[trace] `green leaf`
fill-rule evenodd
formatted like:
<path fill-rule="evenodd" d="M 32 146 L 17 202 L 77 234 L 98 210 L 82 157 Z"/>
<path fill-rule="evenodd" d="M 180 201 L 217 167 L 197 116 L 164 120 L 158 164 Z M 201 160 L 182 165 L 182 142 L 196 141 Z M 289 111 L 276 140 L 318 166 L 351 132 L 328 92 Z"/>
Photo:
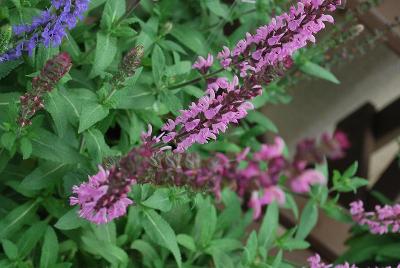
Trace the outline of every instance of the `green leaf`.
<path fill-rule="evenodd" d="M 65 163 L 58 163 L 50 161 L 46 161 L 38 167 L 27 176 L 24 179 L 21 183 L 21 186 L 34 190 L 38 190 L 46 188 L 51 186 L 55 184 L 59 181 L 59 178 L 62 178 L 68 170 L 68 165 Z"/>
<path fill-rule="evenodd" d="M 172 203 L 169 196 L 169 190 L 167 189 L 157 189 L 150 197 L 141 203 L 143 205 L 147 207 L 160 210 L 165 212 L 170 210 L 172 207 Z"/>
<path fill-rule="evenodd" d="M 170 111 L 176 115 L 178 114 L 179 110 L 182 110 L 183 108 L 182 104 L 180 99 L 170 91 L 169 90 L 165 90 L 161 92 L 160 97 L 160 101 L 164 104 L 166 105 L 169 110 Z"/>
<path fill-rule="evenodd" d="M 220 250 L 224 252 L 228 252 L 237 250 L 242 248 L 243 246 L 241 242 L 235 239 L 231 238 L 223 238 L 219 239 L 216 239 L 212 240 L 210 244 L 207 248 L 206 250 L 209 251 Z"/>
<path fill-rule="evenodd" d="M 106 143 L 104 137 L 104 136 L 99 130 L 94 128 L 89 129 L 83 133 L 89 153 L 90 154 L 92 159 L 94 159 L 96 163 L 100 164 L 105 157 L 110 156 L 113 154 L 110 148 Z"/>
<path fill-rule="evenodd" d="M 145 259 L 154 260 L 159 259 L 159 257 L 156 251 L 152 245 L 146 241 L 138 239 L 138 240 L 133 241 L 130 247 L 132 249 L 134 249 L 138 251 L 142 254 Z"/>
<path fill-rule="evenodd" d="M 196 250 L 196 247 L 194 239 L 190 236 L 186 234 L 180 234 L 178 235 L 177 236 L 177 241 L 179 244 L 193 252 L 197 251 Z"/>
<path fill-rule="evenodd" d="M 6 239 L 2 239 L 2 244 L 4 252 L 6 255 L 10 260 L 14 260 L 17 259 L 18 255 L 18 249 L 16 245 L 11 241 Z"/>
<path fill-rule="evenodd" d="M 75 229 L 80 227 L 84 224 L 86 223 L 82 218 L 78 217 L 78 216 L 77 212 L 78 208 L 75 208 L 69 211 L 58 220 L 54 226 L 58 229 L 63 230 L 70 230 Z"/>
<path fill-rule="evenodd" d="M 17 231 L 25 224 L 31 220 L 35 213 L 39 203 L 35 201 L 31 201 L 17 207 L 7 214 L 7 216 L 0 220 L 0 239 L 6 238 L 10 237 Z"/>
<path fill-rule="evenodd" d="M 110 29 L 115 22 L 123 16 L 126 10 L 125 0 L 108 0 L 105 5 L 102 16 L 101 20 L 101 24 L 100 24 L 102 28 Z"/>
<path fill-rule="evenodd" d="M 273 235 L 275 234 L 278 227 L 279 213 L 278 203 L 274 202 L 270 204 L 269 204 L 267 208 L 267 211 L 263 219 L 261 226 L 259 230 L 258 240 L 261 247 L 266 248 L 272 244 L 273 239 Z"/>
<path fill-rule="evenodd" d="M 45 102 L 45 109 L 50 113 L 55 125 L 57 132 L 58 136 L 63 137 L 63 136 L 66 131 L 67 126 L 68 122 L 65 115 L 68 114 L 68 108 L 67 104 L 64 99 L 58 92 L 58 90 L 53 90 L 53 91 L 47 94 L 46 93 Z"/>
<path fill-rule="evenodd" d="M 233 268 L 235 267 L 231 257 L 222 251 L 220 250 L 214 249 L 211 253 L 215 267 L 218 268 Z"/>
<path fill-rule="evenodd" d="M 170 250 L 174 256 L 178 267 L 181 267 L 182 263 L 181 256 L 177 242 L 176 236 L 173 230 L 169 224 L 158 214 L 153 210 L 144 210 L 143 225 L 144 230 L 145 228 L 146 233 L 153 241 L 161 246 L 166 248 Z"/>
<path fill-rule="evenodd" d="M 155 102 L 155 98 L 152 92 L 150 91 L 139 88 L 130 88 L 126 87 L 125 89 L 119 90 L 114 94 L 113 98 L 116 102 L 115 108 L 120 109 L 144 109 L 152 106 Z"/>
<path fill-rule="evenodd" d="M 205 92 L 199 88 L 192 85 L 189 85 L 182 88 L 182 91 L 188 94 L 197 98 L 204 96 Z"/>
<path fill-rule="evenodd" d="M 16 140 L 16 136 L 15 133 L 11 132 L 7 132 L 3 134 L 1 138 L 1 143 L 4 147 L 5 148 L 9 151 L 11 151 L 13 147 Z"/>
<path fill-rule="evenodd" d="M 28 138 L 24 137 L 20 139 L 20 150 L 23 156 L 23 158 L 24 160 L 29 158 L 31 156 L 32 152 L 32 144 L 30 140 Z"/>
<path fill-rule="evenodd" d="M 279 132 L 275 124 L 263 114 L 257 111 L 250 111 L 245 119 L 252 123 L 256 123 L 264 127 L 265 129 L 275 133 Z"/>
<path fill-rule="evenodd" d="M 46 222 L 42 221 L 35 223 L 26 230 L 18 240 L 17 244 L 20 254 L 20 258 L 24 258 L 30 254 L 32 250 L 36 247 L 36 245 L 42 238 L 48 226 Z"/>
<path fill-rule="evenodd" d="M 166 68 L 165 75 L 168 77 L 173 77 L 179 75 L 185 74 L 191 71 L 191 62 L 189 61 L 181 61 L 175 64 L 176 65 L 169 66 Z"/>
<path fill-rule="evenodd" d="M 95 124 L 106 117 L 109 113 L 109 109 L 102 105 L 103 104 L 95 103 L 88 103 L 87 105 L 82 108 L 82 112 L 80 118 L 78 133 L 81 133 Z"/>
<path fill-rule="evenodd" d="M 282 259 L 283 255 L 283 251 L 281 249 L 276 255 L 274 260 L 272 264 L 272 268 L 277 268 L 281 267 Z"/>
<path fill-rule="evenodd" d="M 0 65 L 0 80 L 5 77 L 12 71 L 16 68 L 21 64 L 24 62 L 21 60 L 16 60 L 14 61 L 2 62 Z"/>
<path fill-rule="evenodd" d="M 126 267 L 128 262 L 128 256 L 124 250 L 106 241 L 99 240 L 89 236 L 83 236 L 82 239 L 84 249 L 93 254 L 100 255 L 115 267 Z"/>
<path fill-rule="evenodd" d="M 93 66 L 89 77 L 93 78 L 100 74 L 111 64 L 114 59 L 117 52 L 117 39 L 109 34 L 105 34 L 101 32 L 98 32 L 97 35 L 95 55 L 94 61 L 92 65 Z"/>
<path fill-rule="evenodd" d="M 297 204 L 292 195 L 287 193 L 285 196 L 285 202 L 286 200 L 285 207 L 291 209 L 296 220 L 297 218 L 298 220 L 299 212 Z"/>
<path fill-rule="evenodd" d="M 209 10 L 216 15 L 225 19 L 225 20 L 229 20 L 229 8 L 221 3 L 219 0 L 206 0 L 205 3 Z"/>
<path fill-rule="evenodd" d="M 290 251 L 295 250 L 307 249 L 310 245 L 309 243 L 303 240 L 294 239 L 290 239 L 285 241 L 284 242 L 282 246 L 283 249 L 288 250 Z"/>
<path fill-rule="evenodd" d="M 331 72 L 317 64 L 309 61 L 308 61 L 301 65 L 300 66 L 300 70 L 303 71 L 303 72 L 316 77 L 324 79 L 336 84 L 340 84 L 340 82 L 335 76 L 335 75 L 331 73 Z"/>
<path fill-rule="evenodd" d="M 49 268 L 54 267 L 57 261 L 58 254 L 59 248 L 57 236 L 53 228 L 49 226 L 47 229 L 44 239 L 41 255 L 40 262 L 40 267 L 43 268 Z"/>
<path fill-rule="evenodd" d="M 171 35 L 177 39 L 177 40 L 197 54 L 205 56 L 208 52 L 208 46 L 206 41 L 203 35 L 197 30 L 188 26 L 178 25 L 173 28 Z"/>
<path fill-rule="evenodd" d="M 67 145 L 64 140 L 58 137 L 52 133 L 43 129 L 38 129 L 34 131 L 35 136 L 31 138 L 32 146 L 32 155 L 40 158 L 65 164 L 73 164 L 87 161 L 84 157 L 77 152 L 77 150 L 72 147 Z"/>
<path fill-rule="evenodd" d="M 295 237 L 296 240 L 301 240 L 305 239 L 312 230 L 316 224 L 318 219 L 318 208 L 314 201 L 313 200 L 309 200 L 305 206 L 302 212 L 300 220 L 297 231 Z"/>
<path fill-rule="evenodd" d="M 257 234 L 254 229 L 247 240 L 247 242 L 246 246 L 244 249 L 243 262 L 248 265 L 253 263 L 257 255 L 258 244 L 257 235 Z"/>
<path fill-rule="evenodd" d="M 345 170 L 342 176 L 346 178 L 350 178 L 354 176 L 356 173 L 358 169 L 358 163 L 356 160 L 350 167 Z"/>
<path fill-rule="evenodd" d="M 196 215 L 194 229 L 195 234 L 194 237 L 197 243 L 202 247 L 206 247 L 211 241 L 214 235 L 216 229 L 217 219 L 217 215 L 215 207 L 211 204 L 209 200 L 202 200 L 199 205 L 198 211 Z"/>
<path fill-rule="evenodd" d="M 153 78 L 157 86 L 160 86 L 162 83 L 162 77 L 164 73 L 165 65 L 165 57 L 163 52 L 161 48 L 157 45 L 155 45 L 153 50 L 152 57 L 152 68 Z"/>

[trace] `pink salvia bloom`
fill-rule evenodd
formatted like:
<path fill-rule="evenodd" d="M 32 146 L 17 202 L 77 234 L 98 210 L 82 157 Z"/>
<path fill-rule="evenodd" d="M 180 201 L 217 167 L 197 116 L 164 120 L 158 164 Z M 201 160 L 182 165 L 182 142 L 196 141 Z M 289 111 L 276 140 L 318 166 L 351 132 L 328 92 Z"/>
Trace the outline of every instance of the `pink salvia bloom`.
<path fill-rule="evenodd" d="M 202 73 L 204 74 L 207 73 L 208 69 L 213 65 L 213 56 L 210 54 L 208 54 L 207 59 L 206 59 L 201 56 L 199 56 L 197 60 L 192 66 L 193 69 L 197 69 L 198 70 Z"/>
<path fill-rule="evenodd" d="M 335 265 L 331 264 L 326 264 L 323 262 L 322 261 L 320 256 L 318 255 L 320 254 L 315 254 L 315 255 L 308 258 L 307 260 L 310 266 L 308 267 L 313 268 L 358 268 L 355 264 L 352 265 L 346 262 L 347 263 Z"/>
<path fill-rule="evenodd" d="M 369 212 L 365 212 L 363 203 L 360 199 L 359 201 L 355 201 L 350 204 L 350 212 L 352 216 L 354 221 L 361 225 L 366 225 L 369 229 L 371 233 L 375 234 L 398 233 L 400 232 L 400 203 L 392 206 L 387 205 L 383 206 L 376 206 L 374 211 Z"/>
<path fill-rule="evenodd" d="M 258 192 L 257 191 L 253 191 L 255 192 L 252 192 L 251 197 L 249 201 L 248 206 L 249 208 L 253 209 L 253 218 L 254 220 L 258 219 L 261 215 L 262 207 Z"/>
<path fill-rule="evenodd" d="M 256 160 L 260 160 L 267 161 L 273 158 L 279 157 L 282 156 L 283 151 L 285 146 L 283 139 L 279 137 L 276 137 L 274 143 L 275 144 L 269 145 L 263 144 L 260 151 L 254 154 L 254 159 Z"/>
<path fill-rule="evenodd" d="M 311 169 L 303 171 L 300 175 L 299 175 L 292 180 L 291 183 L 291 188 L 294 192 L 299 193 L 305 193 L 310 191 L 310 189 L 311 185 L 320 184 L 324 184 L 326 183 L 326 179 L 324 175 L 320 172 L 316 170 Z"/>
<path fill-rule="evenodd" d="M 89 181 L 73 187 L 73 196 L 70 197 L 70 205 L 77 205 L 80 207 L 79 216 L 97 224 L 103 224 L 108 222 L 125 214 L 128 206 L 133 203 L 127 196 L 127 194 L 130 190 L 130 185 L 114 185 L 109 183 L 110 171 L 105 169 L 101 166 L 99 166 L 99 172 L 95 175 L 89 177 Z"/>

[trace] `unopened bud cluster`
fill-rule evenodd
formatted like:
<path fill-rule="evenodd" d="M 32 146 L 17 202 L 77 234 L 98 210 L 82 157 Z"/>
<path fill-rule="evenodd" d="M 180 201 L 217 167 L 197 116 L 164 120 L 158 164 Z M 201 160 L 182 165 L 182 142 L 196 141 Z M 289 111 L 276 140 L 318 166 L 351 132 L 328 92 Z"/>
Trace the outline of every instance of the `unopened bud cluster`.
<path fill-rule="evenodd" d="M 26 93 L 20 97 L 20 105 L 21 103 L 20 115 L 17 121 L 20 127 L 24 127 L 31 124 L 31 119 L 38 110 L 44 108 L 43 100 L 43 96 L 46 92 L 50 92 L 60 80 L 63 77 L 67 74 L 70 69 L 72 65 L 71 58 L 67 53 L 63 52 L 48 60 L 38 76 L 34 77 L 32 81 L 32 90 Z"/>

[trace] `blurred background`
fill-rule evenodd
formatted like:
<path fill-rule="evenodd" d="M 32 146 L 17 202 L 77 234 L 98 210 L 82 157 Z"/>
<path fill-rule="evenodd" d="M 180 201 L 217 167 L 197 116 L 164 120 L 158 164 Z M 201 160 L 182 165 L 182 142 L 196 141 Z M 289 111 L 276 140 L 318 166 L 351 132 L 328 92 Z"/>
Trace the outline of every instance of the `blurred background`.
<path fill-rule="evenodd" d="M 327 130 L 332 131 L 337 128 L 345 132 L 350 138 L 352 146 L 345 159 L 330 163 L 330 169 L 336 168 L 342 171 L 354 161 L 358 161 L 359 167 L 357 175 L 369 180 L 370 184 L 359 192 L 356 197 L 352 193 L 342 198 L 341 203 L 344 207 L 348 207 L 349 202 L 357 197 L 363 200 L 370 209 L 378 203 L 383 201 L 384 197 L 392 201 L 398 201 L 400 192 L 400 167 L 399 155 L 400 115 L 400 30 L 397 19 L 400 14 L 400 0 L 369 1 L 348 0 L 344 9 L 335 17 L 338 22 L 344 22 L 348 13 L 366 6 L 368 2 L 373 4 L 360 12 L 352 23 L 356 33 L 354 37 L 324 55 L 328 61 L 335 57 L 332 71 L 341 83 L 335 84 L 322 80 L 306 80 L 289 88 L 289 93 L 292 98 L 290 105 L 267 105 L 263 111 L 277 126 L 280 134 L 292 150 L 299 138 L 317 136 Z M 321 213 L 321 217 L 310 239 L 313 250 L 331 262 L 344 253 L 348 248 L 344 243 L 349 237 L 350 225 L 334 221 Z M 305 251 L 292 254 L 290 258 L 302 263 L 313 252 Z M 289 214 L 282 216 L 283 228 L 293 226 L 293 220 Z"/>

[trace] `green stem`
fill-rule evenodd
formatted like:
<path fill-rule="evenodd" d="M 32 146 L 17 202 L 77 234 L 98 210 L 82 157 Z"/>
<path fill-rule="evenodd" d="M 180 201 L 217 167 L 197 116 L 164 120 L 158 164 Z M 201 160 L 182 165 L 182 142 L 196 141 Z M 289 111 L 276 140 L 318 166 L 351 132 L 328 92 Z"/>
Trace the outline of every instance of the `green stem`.
<path fill-rule="evenodd" d="M 176 89 L 189 85 L 196 83 L 202 80 L 203 79 L 207 79 L 225 70 L 224 68 L 223 68 L 218 69 L 218 70 L 204 76 L 198 77 L 192 80 L 178 84 L 169 86 L 167 88 L 171 90 Z"/>

